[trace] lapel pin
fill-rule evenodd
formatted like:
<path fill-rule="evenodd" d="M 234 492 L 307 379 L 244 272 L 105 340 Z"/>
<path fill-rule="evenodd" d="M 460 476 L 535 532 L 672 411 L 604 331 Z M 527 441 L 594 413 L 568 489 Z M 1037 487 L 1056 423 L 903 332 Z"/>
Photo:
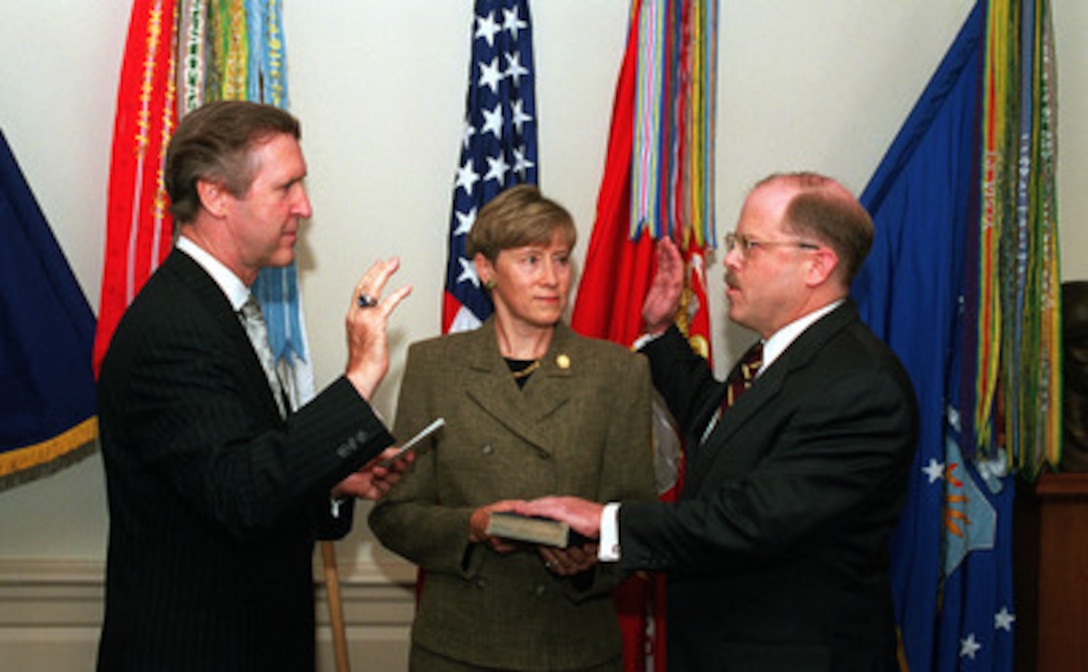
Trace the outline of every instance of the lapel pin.
<path fill-rule="evenodd" d="M 570 369 L 571 361 L 568 355 L 564 354 L 559 354 L 556 359 L 556 363 L 559 368 L 563 370 Z"/>

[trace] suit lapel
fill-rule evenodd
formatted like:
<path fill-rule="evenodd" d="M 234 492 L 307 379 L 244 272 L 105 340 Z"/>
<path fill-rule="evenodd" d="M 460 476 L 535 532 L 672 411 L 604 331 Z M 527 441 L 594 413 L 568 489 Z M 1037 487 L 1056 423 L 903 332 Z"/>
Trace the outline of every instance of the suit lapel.
<path fill-rule="evenodd" d="M 262 404 L 273 417 L 281 419 L 279 409 L 263 368 L 241 322 L 223 291 L 210 275 L 191 256 L 174 249 L 163 264 L 163 269 L 175 274 L 206 308 L 212 319 L 229 337 L 238 354 L 236 359 L 253 399 L 263 399 Z"/>
<path fill-rule="evenodd" d="M 466 395 L 483 410 L 510 430 L 531 444 L 551 452 L 550 437 L 554 432 L 549 430 L 549 419 L 569 402 L 572 386 L 570 382 L 578 355 L 571 333 L 565 325 L 558 324 L 549 350 L 541 360 L 541 367 L 532 376 L 523 389 L 519 389 L 498 349 L 492 319 L 471 335 L 474 340 L 469 361 L 469 376 L 466 382 Z"/>
<path fill-rule="evenodd" d="M 722 416 L 721 420 L 699 448 L 693 465 L 694 469 L 689 470 L 689 487 L 694 491 L 715 459 L 717 454 L 736 433 L 750 422 L 758 422 L 760 411 L 777 396 L 783 385 L 786 376 L 793 370 L 808 364 L 820 351 L 828 340 L 848 325 L 859 320 L 856 304 L 849 297 L 843 304 L 810 326 L 769 366 L 762 372 L 753 384 Z"/>
<path fill-rule="evenodd" d="M 579 363 L 581 352 L 571 330 L 564 323 L 558 323 L 556 327 L 549 349 L 541 361 L 541 368 L 522 390 L 522 400 L 530 409 L 530 416 L 538 423 L 545 422 L 570 401 L 572 391 L 577 387 L 571 384 Z"/>
<path fill-rule="evenodd" d="M 686 473 L 688 483 L 685 487 L 685 491 L 695 492 L 712 465 L 720 456 L 722 450 L 729 450 L 725 447 L 733 436 L 750 422 L 757 421 L 760 410 L 776 396 L 781 388 L 786 367 L 780 366 L 783 362 L 779 359 L 757 378 L 752 387 L 738 397 L 733 405 L 723 413 L 719 421 L 696 451 L 696 458 Z"/>

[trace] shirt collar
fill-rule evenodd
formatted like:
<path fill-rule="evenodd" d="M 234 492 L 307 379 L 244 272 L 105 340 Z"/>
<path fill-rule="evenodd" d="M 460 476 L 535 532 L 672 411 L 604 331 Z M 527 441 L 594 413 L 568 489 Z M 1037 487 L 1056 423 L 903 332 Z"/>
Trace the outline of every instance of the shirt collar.
<path fill-rule="evenodd" d="M 178 238 L 176 248 L 188 255 L 209 274 L 227 297 L 233 309 L 237 312 L 242 306 L 250 295 L 249 288 L 243 283 L 241 279 L 216 258 L 192 240 L 183 235 Z"/>
<path fill-rule="evenodd" d="M 762 362 L 758 372 L 757 377 L 774 361 L 811 325 L 841 305 L 846 299 L 839 299 L 788 324 L 773 334 L 764 344 Z"/>

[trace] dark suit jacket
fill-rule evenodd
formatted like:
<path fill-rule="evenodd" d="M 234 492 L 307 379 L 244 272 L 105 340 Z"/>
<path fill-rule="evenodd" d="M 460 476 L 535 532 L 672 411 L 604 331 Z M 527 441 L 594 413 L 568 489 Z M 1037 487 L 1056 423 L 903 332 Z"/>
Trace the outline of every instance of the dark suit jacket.
<path fill-rule="evenodd" d="M 121 320 L 102 366 L 99 384 L 99 415 L 110 517 L 105 616 L 98 658 L 99 670 L 227 670 L 310 670 L 314 665 L 313 543 L 316 537 L 342 537 L 350 527 L 352 507 L 346 503 L 339 518 L 332 518 L 328 492 L 332 486 L 392 442 L 392 437 L 344 377 L 286 420 L 281 419 L 263 370 L 240 322 L 220 288 L 188 255 L 175 250 L 146 284 Z"/>
<path fill-rule="evenodd" d="M 613 343 L 581 337 L 560 323 L 540 367 L 520 391 L 498 349 L 493 322 L 480 328 L 412 345 L 397 408 L 396 431 L 407 436 L 441 415 L 448 423 L 419 453 L 413 470 L 372 511 L 369 524 L 382 543 L 426 570 L 418 613 L 413 626 L 413 644 L 453 659 L 497 669 L 582 669 L 620 658 L 621 643 L 611 591 L 624 576 L 616 565 L 600 565 L 576 578 L 560 578 L 547 571 L 535 548 L 501 556 L 468 540 L 470 514 L 478 507 L 504 499 L 530 499 L 551 494 L 574 495 L 599 501 L 654 497 L 650 411 L 651 388 L 646 360 Z"/>
<path fill-rule="evenodd" d="M 690 456 L 683 493 L 676 505 L 624 504 L 619 512 L 623 567 L 669 572 L 668 633 L 670 672 L 734 670 L 898 670 L 887 543 L 903 503 L 917 434 L 917 410 L 913 388 L 895 355 L 860 322 L 855 305 L 850 300 L 810 326 L 724 415 L 707 440 Z M 674 329 L 645 348 L 655 384 L 686 433 L 699 438 L 725 390 Z"/>

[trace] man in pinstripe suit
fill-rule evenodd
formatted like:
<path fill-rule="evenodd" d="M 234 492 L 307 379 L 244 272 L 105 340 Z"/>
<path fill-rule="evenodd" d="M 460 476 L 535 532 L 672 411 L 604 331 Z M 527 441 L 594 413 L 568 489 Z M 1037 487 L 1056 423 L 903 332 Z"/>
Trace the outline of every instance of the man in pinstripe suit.
<path fill-rule="evenodd" d="M 355 286 L 347 318 L 348 361 L 344 374 L 302 408 L 289 412 L 289 401 L 277 400 L 274 369 L 267 373 L 258 353 L 268 345 L 248 333 L 239 314 L 260 268 L 291 263 L 300 221 L 310 216 L 298 122 L 283 110 L 253 103 L 219 101 L 192 112 L 180 122 L 168 151 L 165 178 L 178 233 L 178 244 L 133 302 L 119 325 L 103 363 L 99 383 L 99 415 L 110 515 L 105 616 L 98 656 L 98 670 L 312 670 L 314 666 L 313 547 L 316 538 L 340 538 L 351 528 L 354 497 L 376 498 L 400 477 L 403 461 L 388 469 L 374 465 L 376 456 L 390 454 L 393 439 L 368 403 L 388 367 L 385 321 L 410 288 L 377 299 L 399 263 L 394 259 L 373 265 Z"/>

